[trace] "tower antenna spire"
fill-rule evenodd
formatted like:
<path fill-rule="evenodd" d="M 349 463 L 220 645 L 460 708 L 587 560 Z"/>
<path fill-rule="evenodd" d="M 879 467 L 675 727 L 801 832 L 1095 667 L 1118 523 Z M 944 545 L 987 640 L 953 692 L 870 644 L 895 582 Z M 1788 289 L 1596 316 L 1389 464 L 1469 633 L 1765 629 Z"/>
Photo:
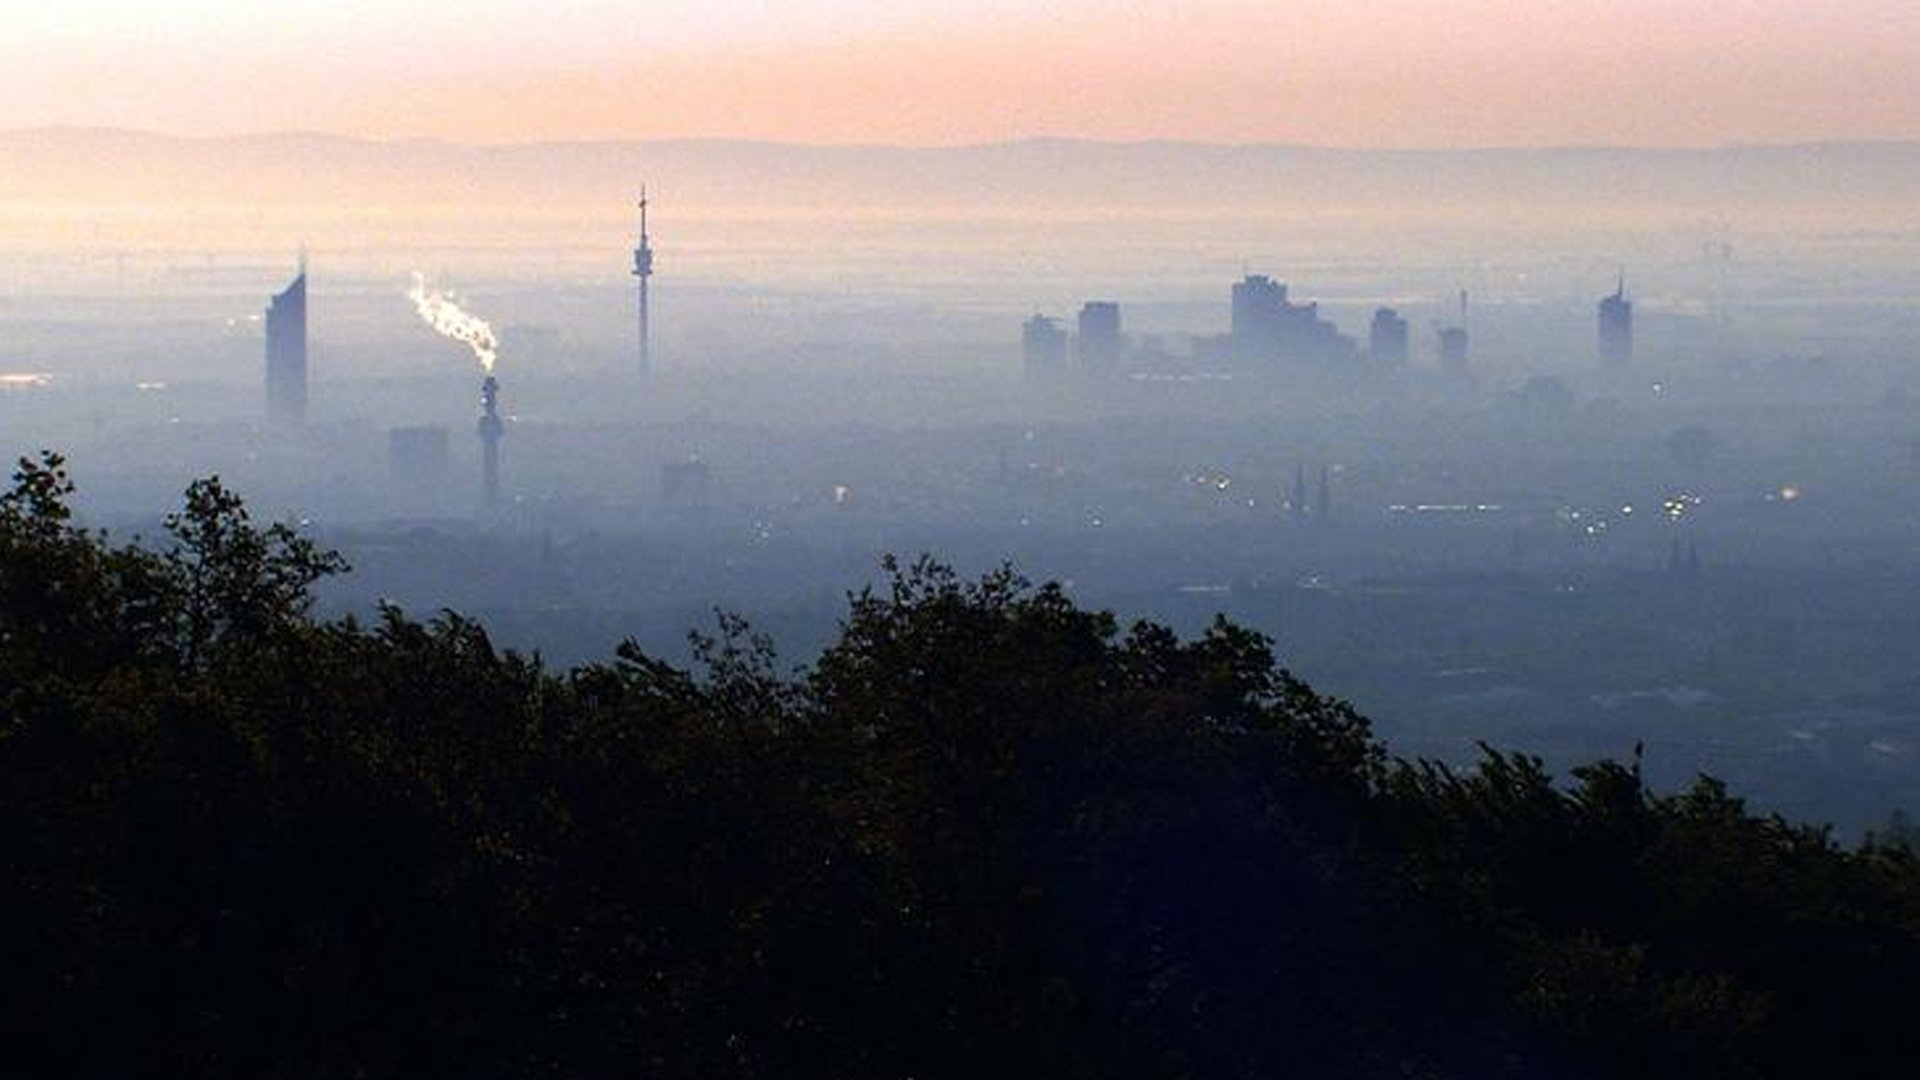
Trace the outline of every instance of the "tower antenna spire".
<path fill-rule="evenodd" d="M 650 373 L 650 330 L 649 285 L 653 270 L 653 252 L 651 247 L 648 220 L 649 199 L 647 185 L 642 183 L 638 205 L 640 212 L 640 236 L 638 245 L 634 251 L 633 276 L 638 279 L 637 303 L 638 369 L 642 377 Z"/>

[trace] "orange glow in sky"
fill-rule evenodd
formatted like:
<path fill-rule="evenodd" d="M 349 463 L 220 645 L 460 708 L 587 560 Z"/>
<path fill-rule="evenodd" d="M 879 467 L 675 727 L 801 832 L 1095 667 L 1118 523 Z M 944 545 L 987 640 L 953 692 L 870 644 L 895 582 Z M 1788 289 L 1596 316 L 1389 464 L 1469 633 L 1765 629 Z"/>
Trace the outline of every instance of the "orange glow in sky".
<path fill-rule="evenodd" d="M 1688 145 L 1920 136 L 1920 5 L 1910 0 L 1176 0 L 944 0 L 708 0 L 699 4 L 601 0 L 567 2 L 292 0 L 267 5 L 226 0 L 79 0 L 10 14 L 0 44 L 0 129 L 60 125 L 121 126 L 190 134 L 315 130 L 378 137 L 507 141 L 604 138 L 735 137 L 821 142 L 964 143 L 1039 136 L 1287 142 L 1372 147 L 1576 144 Z"/>

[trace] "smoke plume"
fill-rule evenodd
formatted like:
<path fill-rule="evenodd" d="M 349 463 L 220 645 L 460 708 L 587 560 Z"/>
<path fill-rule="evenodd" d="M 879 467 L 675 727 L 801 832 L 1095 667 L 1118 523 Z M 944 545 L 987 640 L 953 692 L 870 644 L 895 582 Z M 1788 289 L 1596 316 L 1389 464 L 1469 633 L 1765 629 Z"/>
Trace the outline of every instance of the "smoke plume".
<path fill-rule="evenodd" d="M 484 371 L 491 374 L 496 363 L 499 346 L 498 337 L 489 323 L 463 309 L 453 293 L 430 288 L 423 273 L 414 271 L 412 285 L 407 294 L 422 319 L 438 333 L 469 345 Z"/>

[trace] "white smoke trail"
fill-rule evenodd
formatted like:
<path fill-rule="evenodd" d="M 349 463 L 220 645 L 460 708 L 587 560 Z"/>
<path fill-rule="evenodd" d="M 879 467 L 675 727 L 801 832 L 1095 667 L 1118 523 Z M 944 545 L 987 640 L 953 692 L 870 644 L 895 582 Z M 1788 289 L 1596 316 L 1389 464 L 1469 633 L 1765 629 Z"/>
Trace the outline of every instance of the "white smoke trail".
<path fill-rule="evenodd" d="M 486 321 L 464 310 L 452 293 L 429 288 L 424 274 L 415 270 L 412 276 L 413 283 L 407 294 L 422 319 L 438 333 L 466 344 L 471 348 L 484 371 L 492 373 L 497 359 L 499 344 L 495 331 Z"/>

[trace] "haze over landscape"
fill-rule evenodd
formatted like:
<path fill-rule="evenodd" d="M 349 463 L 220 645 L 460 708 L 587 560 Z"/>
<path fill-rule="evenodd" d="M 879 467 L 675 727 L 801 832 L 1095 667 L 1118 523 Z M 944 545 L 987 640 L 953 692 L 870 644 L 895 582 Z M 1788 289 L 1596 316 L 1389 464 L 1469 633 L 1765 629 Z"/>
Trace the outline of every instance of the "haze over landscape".
<path fill-rule="evenodd" d="M 1920 378 L 1920 10 L 1908 2 L 1132 2 L 513 3 L 97 2 L 9 12 L 0 58 L 0 448 L 23 465 L 0 521 L 0 817 L 34 823 L 0 849 L 0 919 L 28 961 L 0 995 L 0 1047 L 87 1044 L 85 1073 L 152 1057 L 198 1075 L 466 1074 L 1267 1076 L 1897 1075 L 1914 1039 L 1899 1022 L 1920 958 Z"/>
<path fill-rule="evenodd" d="M 1848 20 L 1811 20 L 1791 5 L 1749 4 L 1737 13 L 1622 5 L 1576 16 L 1581 33 L 1539 34 L 1542 5 L 1350 5 L 1288 15 L 1275 86 L 1235 81 L 1278 30 L 1268 9 L 1219 2 L 1101 17 L 1070 4 L 943 15 L 850 3 L 802 19 L 750 4 L 659 20 L 638 8 L 580 4 L 533 28 L 514 4 L 379 12 L 193 4 L 165 20 L 135 5 L 26 16 L 8 38 L 31 77 L 11 80 L 0 147 L 0 358 L 12 449 L 65 449 L 100 522 L 148 529 L 192 476 L 219 472 L 270 512 L 307 521 L 359 564 L 332 602 L 359 611 L 380 595 L 486 613 L 508 641 L 572 662 L 631 632 L 668 654 L 703 609 L 723 605 L 782 623 L 801 655 L 831 629 L 836 597 L 870 578 L 883 551 L 929 551 L 977 568 L 1009 559 L 1102 605 L 1188 621 L 1225 609 L 1278 636 L 1329 684 L 1373 711 L 1410 753 L 1469 754 L 1493 729 L 1454 722 L 1459 694 L 1410 682 L 1470 668 L 1504 724 L 1546 722 L 1558 734 L 1519 742 L 1563 762 L 1639 740 L 1677 740 L 1661 774 L 1755 769 L 1757 792 L 1800 814 L 1864 829 L 1901 802 L 1892 789 L 1821 786 L 1798 764 L 1761 764 L 1850 717 L 1862 766 L 1906 776 L 1909 745 L 1840 701 L 1901 682 L 1893 636 L 1878 676 L 1853 646 L 1750 747 L 1704 721 L 1614 732 L 1605 708 L 1567 734 L 1571 715 L 1627 694 L 1693 702 L 1678 715 L 1730 709 L 1778 659 L 1695 640 L 1693 661 L 1653 672 L 1578 650 L 1532 674 L 1508 634 L 1532 635 L 1544 599 L 1444 631 L 1462 573 L 1500 575 L 1469 595 L 1570 587 L 1575 576 L 1654 573 L 1698 545 L 1759 609 L 1743 622 L 1691 608 L 1716 633 L 1789 640 L 1793 657 L 1825 655 L 1799 597 L 1901 566 L 1914 516 L 1908 449 L 1920 252 L 1920 142 L 1847 140 L 1913 134 L 1909 95 L 1887 95 L 1846 125 L 1798 128 L 1839 94 L 1770 79 L 1772 126 L 1719 114 L 1710 94 L 1654 117 L 1636 95 L 1680 92 L 1689 70 L 1741 55 L 1804 74 L 1851 62 L 1861 87 L 1910 13 L 1865 3 Z M 402 293 L 421 270 L 463 293 L 499 329 L 511 422 L 504 481 L 514 512 L 490 518 L 467 483 L 472 368 L 418 324 Z M 311 266 L 311 406 L 298 430 L 262 423 L 259 310 L 301 252 Z M 1246 368 L 1227 286 L 1265 272 L 1315 302 L 1359 354 L 1331 369 L 1285 350 Z M 1020 360 L 1020 323 L 1103 296 L 1122 301 L 1123 351 L 1049 375 Z M 659 213 L 653 374 L 636 379 L 629 254 L 643 179 Z M 1638 312 L 1632 365 L 1595 365 L 1592 304 L 1625 271 Z M 1671 632 L 1672 615 L 1602 598 L 1571 625 L 1647 641 Z M 1339 537 L 1304 530 L 1296 473 L 1337 477 Z M 1499 80 L 1556 69 L 1548 95 L 1454 83 L 1453 58 L 1495 56 Z M 1367 320 L 1393 307 L 1411 326 L 1402 371 L 1368 366 Z M 129 98 L 149 46 L 178 66 L 202 49 L 237 58 Z M 1439 623 L 1418 643 L 1378 624 L 1381 590 L 1418 597 Z M 1333 66 L 1366 72 L 1379 100 L 1418 93 L 1427 105 L 1385 111 L 1315 84 Z M 1118 105 L 1164 98 L 1191 109 L 1229 85 L 1237 100 L 1204 123 Z M 1594 126 L 1564 99 L 1602 77 L 1622 132 Z M 1742 509 L 1791 486 L 1828 509 L 1774 521 Z M 994 73 L 1018 56 L 1050 75 L 1007 105 Z M 1273 606 L 1301 588 L 1347 613 L 1301 623 Z M 1446 368 L 1435 330 L 1456 322 L 1471 329 L 1470 363 Z M 498 571 L 436 576 L 436 541 Z M 947 60 L 883 76 L 861 66 L 937 48 Z M 1436 531 L 1407 507 L 1493 507 Z M 914 92 L 836 100 L 830 69 L 870 92 L 899 79 Z M 1447 126 L 1449 102 L 1511 125 L 1478 133 Z M 429 430 L 428 465 L 395 458 L 403 429 Z M 1709 493 L 1713 501 L 1683 523 L 1646 510 Z M 663 80 L 686 57 L 723 55 L 731 66 Z M 110 61 L 128 80 L 81 89 L 71 80 Z M 1747 575 L 1806 575 L 1775 601 Z M 995 88 L 961 108 L 943 102 L 949 83 Z M 254 133 L 290 117 L 337 134 Z M 1705 433 L 1699 461 L 1674 457 L 1681 431 Z M 753 97 L 770 80 L 785 80 L 784 108 Z M 464 111 L 430 104 L 453 80 Z"/>

